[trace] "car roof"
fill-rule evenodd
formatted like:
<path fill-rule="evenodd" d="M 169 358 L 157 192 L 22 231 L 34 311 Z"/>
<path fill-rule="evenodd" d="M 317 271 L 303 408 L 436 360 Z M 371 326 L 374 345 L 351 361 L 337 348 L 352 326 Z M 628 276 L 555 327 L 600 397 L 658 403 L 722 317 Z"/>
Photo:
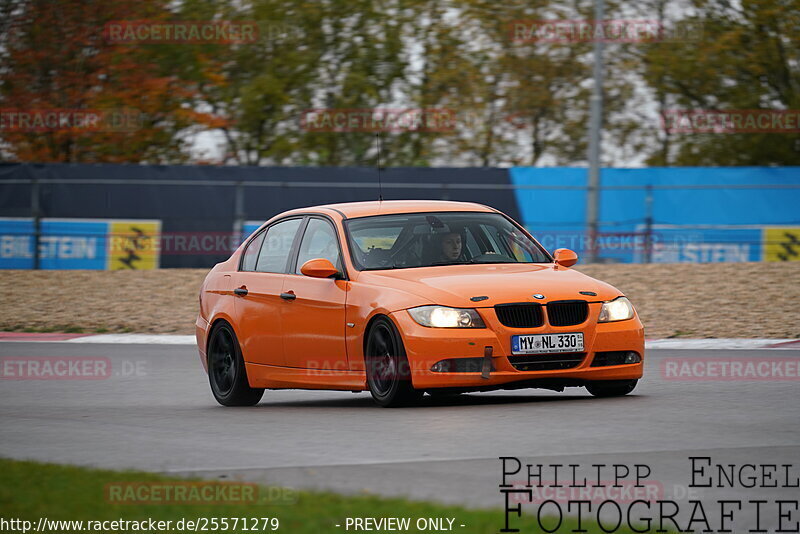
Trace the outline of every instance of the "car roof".
<path fill-rule="evenodd" d="M 408 213 L 460 211 L 485 212 L 497 212 L 492 208 L 478 203 L 449 201 L 425 200 L 390 200 L 388 201 L 374 201 L 343 203 L 322 205 L 315 207 L 335 210 L 347 218 L 354 218 L 377 215 Z M 300 211 L 306 211 L 315 209 L 311 207 Z"/>

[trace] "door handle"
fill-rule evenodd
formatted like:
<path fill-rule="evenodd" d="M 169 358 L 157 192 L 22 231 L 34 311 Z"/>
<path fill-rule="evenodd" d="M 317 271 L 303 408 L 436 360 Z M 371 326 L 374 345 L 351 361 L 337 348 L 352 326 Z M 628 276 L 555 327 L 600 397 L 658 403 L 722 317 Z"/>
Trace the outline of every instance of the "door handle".
<path fill-rule="evenodd" d="M 240 288 L 236 288 L 233 290 L 234 294 L 235 294 L 239 296 L 245 296 L 249 293 L 246 287 L 242 287 Z"/>
<path fill-rule="evenodd" d="M 285 300 L 294 300 L 296 299 L 296 295 L 291 291 L 287 292 L 280 293 L 280 297 Z"/>

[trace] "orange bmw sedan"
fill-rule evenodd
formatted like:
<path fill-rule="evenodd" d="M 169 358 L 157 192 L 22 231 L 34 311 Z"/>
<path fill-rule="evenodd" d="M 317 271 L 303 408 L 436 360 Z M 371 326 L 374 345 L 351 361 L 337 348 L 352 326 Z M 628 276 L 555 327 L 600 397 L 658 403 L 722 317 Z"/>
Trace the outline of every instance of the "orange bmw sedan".
<path fill-rule="evenodd" d="M 195 336 L 215 400 L 226 406 L 255 405 L 267 389 L 368 390 L 380 406 L 409 405 L 426 393 L 433 395 L 501 389 L 586 387 L 594 396 L 620 396 L 632 392 L 643 372 L 644 331 L 633 305 L 618 289 L 569 268 L 578 261 L 575 252 L 560 248 L 551 255 L 520 225 L 494 208 L 472 203 L 436 201 L 379 201 L 326 205 L 288 211 L 272 218 L 251 235 L 228 260 L 215 266 L 202 284 Z"/>

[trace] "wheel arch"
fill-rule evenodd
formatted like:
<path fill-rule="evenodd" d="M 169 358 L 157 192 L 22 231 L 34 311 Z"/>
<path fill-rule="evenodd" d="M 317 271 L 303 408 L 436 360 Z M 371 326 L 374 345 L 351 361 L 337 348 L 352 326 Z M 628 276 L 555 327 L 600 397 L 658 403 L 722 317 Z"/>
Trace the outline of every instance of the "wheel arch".
<path fill-rule="evenodd" d="M 364 333 L 362 337 L 361 350 L 363 362 L 366 363 L 366 350 L 368 337 L 375 322 L 380 319 L 384 318 L 391 322 L 395 329 L 399 334 L 399 330 L 396 325 L 387 312 L 381 311 L 376 311 L 368 320 L 364 329 Z M 401 338 L 402 341 L 402 334 L 400 334 Z"/>
<path fill-rule="evenodd" d="M 207 350 L 209 341 L 212 334 L 219 324 L 225 323 L 229 325 L 236 337 L 236 340 L 239 345 L 241 351 L 241 344 L 239 340 L 240 337 L 238 332 L 231 317 L 224 313 L 219 313 L 209 322 L 209 326 L 205 337 L 206 357 L 207 359 Z"/>

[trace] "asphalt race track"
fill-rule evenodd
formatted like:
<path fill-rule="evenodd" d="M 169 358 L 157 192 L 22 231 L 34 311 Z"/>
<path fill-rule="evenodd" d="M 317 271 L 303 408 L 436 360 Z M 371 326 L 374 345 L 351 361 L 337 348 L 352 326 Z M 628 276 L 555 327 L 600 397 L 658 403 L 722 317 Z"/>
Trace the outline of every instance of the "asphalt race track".
<path fill-rule="evenodd" d="M 663 379 L 659 363 L 667 358 L 747 357 L 800 359 L 800 350 L 746 350 L 728 351 L 652 350 L 647 353 L 646 375 L 632 396 L 597 400 L 580 387 L 560 393 L 537 390 L 473 394 L 441 399 L 426 397 L 420 407 L 387 410 L 374 406 L 368 393 L 291 391 L 267 391 L 260 405 L 252 408 L 223 408 L 214 401 L 195 349 L 188 346 L 0 342 L 0 357 L 97 357 L 111 359 L 111 377 L 99 380 L 0 380 L 0 456 L 118 469 L 131 468 L 192 476 L 238 478 L 291 487 L 332 489 L 349 493 L 369 492 L 484 507 L 501 507 L 499 456 L 517 456 L 529 463 L 590 465 L 600 463 L 649 464 L 666 497 L 684 498 L 690 478 L 689 456 L 711 456 L 713 463 L 800 464 L 800 382 L 795 379 L 760 381 L 679 381 Z M 759 499 L 789 498 L 797 489 L 759 489 Z M 755 497 L 753 492 L 738 487 L 721 495 L 744 499 Z M 719 499 L 721 494 L 705 492 L 699 497 Z"/>

